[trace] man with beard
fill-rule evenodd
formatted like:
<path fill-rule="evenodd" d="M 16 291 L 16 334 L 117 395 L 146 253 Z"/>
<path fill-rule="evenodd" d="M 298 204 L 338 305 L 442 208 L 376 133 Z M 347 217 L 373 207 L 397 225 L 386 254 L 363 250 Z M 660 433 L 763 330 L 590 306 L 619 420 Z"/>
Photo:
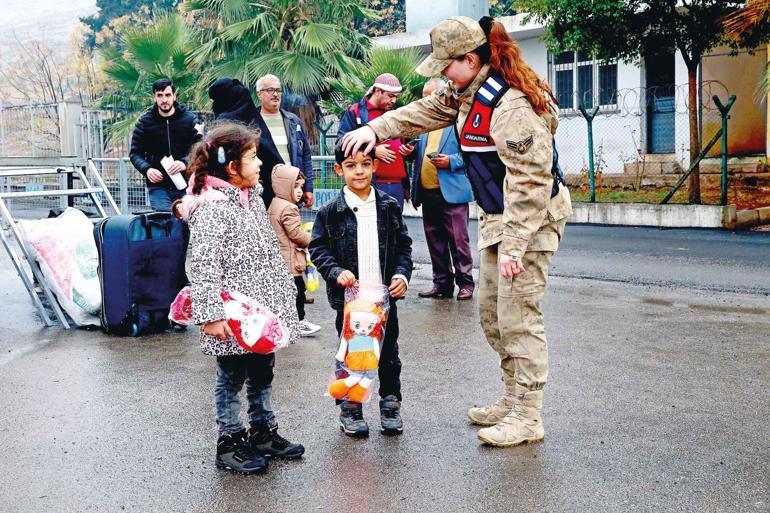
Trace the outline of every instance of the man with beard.
<path fill-rule="evenodd" d="M 348 107 L 341 119 L 337 134 L 338 141 L 348 132 L 362 126 L 379 117 L 384 113 L 394 109 L 399 95 L 403 89 L 398 78 L 394 74 L 384 73 L 377 77 L 362 99 Z M 399 138 L 395 138 L 383 141 L 379 141 L 375 148 L 375 155 L 379 162 L 374 183 L 376 188 L 395 198 L 403 210 L 404 200 L 409 198 L 409 179 L 406 169 L 405 158 L 411 155 L 414 150 L 414 140 L 409 141 Z"/>
<path fill-rule="evenodd" d="M 130 153 L 130 159 L 135 168 L 145 177 L 151 207 L 156 211 L 171 211 L 171 204 L 185 194 L 186 184 L 182 173 L 187 169 L 188 155 L 193 144 L 200 140 L 201 136 L 195 128 L 195 116 L 177 103 L 176 88 L 170 79 L 161 79 L 154 82 L 152 87 L 154 104 L 139 120 L 133 132 Z"/>

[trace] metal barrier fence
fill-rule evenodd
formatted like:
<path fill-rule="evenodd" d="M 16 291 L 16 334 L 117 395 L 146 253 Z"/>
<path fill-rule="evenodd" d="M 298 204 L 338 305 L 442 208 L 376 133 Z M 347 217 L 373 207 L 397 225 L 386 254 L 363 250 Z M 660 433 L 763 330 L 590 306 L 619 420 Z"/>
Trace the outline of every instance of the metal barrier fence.
<path fill-rule="evenodd" d="M 79 177 L 74 173 L 65 173 L 61 172 L 45 174 L 22 174 L 15 176 L 6 176 L 0 177 L 0 192 L 6 193 L 23 192 L 37 193 L 50 191 L 52 195 L 32 195 L 24 197 L 5 198 L 6 205 L 15 218 L 32 219 L 46 217 L 51 209 L 63 209 L 69 206 L 81 208 L 87 211 L 97 212 L 93 202 L 89 196 L 63 196 L 57 192 L 67 189 L 81 189 L 86 187 L 84 183 L 79 183 Z M 121 192 L 121 186 L 117 177 L 110 177 L 108 173 L 108 179 L 104 184 L 114 197 Z M 89 166 L 84 166 L 83 171 L 84 175 L 90 184 L 99 184 L 102 173 L 97 170 L 99 177 L 95 176 Z M 104 194 L 96 192 L 95 196 L 105 210 L 111 215 L 115 212 Z M 36 169 L 66 169 L 68 166 L 60 165 L 40 164 Z"/>
<path fill-rule="evenodd" d="M 29 156 L 33 157 L 56 156 L 61 155 L 60 130 L 57 104 L 39 104 L 35 105 L 11 106 L 0 105 L 0 156 Z"/>
<path fill-rule="evenodd" d="M 125 213 L 134 213 L 150 211 L 150 207 L 147 195 L 145 178 L 133 167 L 128 158 L 104 158 L 92 159 L 96 168 L 121 211 Z M 315 203 L 312 209 L 302 209 L 303 220 L 312 220 L 317 209 L 336 195 L 344 183 L 333 171 L 333 156 L 313 156 Z M 63 182 L 64 176 L 49 175 L 40 177 L 16 177 L 0 179 L 0 192 L 60 190 L 68 186 Z M 10 210 L 21 217 L 38 217 L 46 215 L 49 209 L 67 207 L 66 198 L 42 196 L 8 200 Z M 90 210 L 93 206 L 89 198 L 73 198 L 75 206 Z M 90 171 L 86 170 L 87 177 L 92 180 Z M 110 207 L 106 202 L 101 201 L 105 208 Z"/>

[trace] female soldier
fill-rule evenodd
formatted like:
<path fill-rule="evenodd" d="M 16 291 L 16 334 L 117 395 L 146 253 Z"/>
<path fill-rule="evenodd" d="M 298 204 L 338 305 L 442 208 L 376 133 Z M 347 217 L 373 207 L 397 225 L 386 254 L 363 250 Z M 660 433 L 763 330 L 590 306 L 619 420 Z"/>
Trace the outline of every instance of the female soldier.
<path fill-rule="evenodd" d="M 481 325 L 488 342 L 500 357 L 506 392 L 491 406 L 469 409 L 468 416 L 473 423 L 487 427 L 479 430 L 478 437 L 485 443 L 504 447 L 543 440 L 544 434 L 542 419 L 542 396 L 548 370 L 547 347 L 540 304 L 543 296 L 551 257 L 557 249 L 568 217 L 572 213 L 569 191 L 553 172 L 553 137 L 558 122 L 557 111 L 550 89 L 523 60 L 519 49 L 500 23 L 486 16 L 478 22 L 466 17 L 451 17 L 431 30 L 432 52 L 415 71 L 429 78 L 441 74 L 450 80 L 449 86 L 407 106 L 387 114 L 344 136 L 345 149 L 355 152 L 362 147 L 369 152 L 376 141 L 400 136 L 409 137 L 455 124 L 476 201 L 483 211 L 479 218 L 480 280 L 479 304 Z"/>

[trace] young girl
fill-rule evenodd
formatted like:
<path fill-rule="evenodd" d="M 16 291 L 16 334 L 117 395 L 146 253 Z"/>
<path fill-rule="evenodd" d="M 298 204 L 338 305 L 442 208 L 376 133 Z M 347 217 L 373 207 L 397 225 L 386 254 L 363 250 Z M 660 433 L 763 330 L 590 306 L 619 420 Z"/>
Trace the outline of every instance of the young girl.
<path fill-rule="evenodd" d="M 190 224 L 190 273 L 194 323 L 201 325 L 201 345 L 203 353 L 217 356 L 217 377 L 215 389 L 216 414 L 219 431 L 216 460 L 217 467 L 248 474 L 263 472 L 267 469 L 266 456 L 298 459 L 304 452 L 304 446 L 291 443 L 279 435 L 270 400 L 273 376 L 274 354 L 263 355 L 247 352 L 238 345 L 226 321 L 220 291 L 224 287 L 247 295 L 280 317 L 291 332 L 292 341 L 299 336 L 295 297 L 296 291 L 293 278 L 288 272 L 260 195 L 262 188 L 259 183 L 260 161 L 256 156 L 259 134 L 243 126 L 229 122 L 213 129 L 204 140 L 193 147 L 190 166 L 191 193 L 175 206 L 175 212 Z M 238 394 L 245 382 L 250 428 L 248 434 L 239 419 L 240 405 Z"/>

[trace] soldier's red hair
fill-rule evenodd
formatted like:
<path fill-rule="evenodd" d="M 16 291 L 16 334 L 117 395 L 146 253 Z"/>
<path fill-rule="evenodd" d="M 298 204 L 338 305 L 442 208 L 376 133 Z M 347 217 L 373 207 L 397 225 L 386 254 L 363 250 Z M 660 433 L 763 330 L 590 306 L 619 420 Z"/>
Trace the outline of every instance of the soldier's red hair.
<path fill-rule="evenodd" d="M 511 38 L 502 24 L 489 17 L 484 17 L 478 22 L 487 35 L 488 49 L 483 46 L 475 51 L 484 63 L 489 63 L 491 68 L 499 73 L 508 85 L 521 91 L 526 95 L 536 114 L 540 116 L 549 110 L 549 103 L 555 100 L 550 86 L 539 77 L 523 59 L 519 47 Z"/>

